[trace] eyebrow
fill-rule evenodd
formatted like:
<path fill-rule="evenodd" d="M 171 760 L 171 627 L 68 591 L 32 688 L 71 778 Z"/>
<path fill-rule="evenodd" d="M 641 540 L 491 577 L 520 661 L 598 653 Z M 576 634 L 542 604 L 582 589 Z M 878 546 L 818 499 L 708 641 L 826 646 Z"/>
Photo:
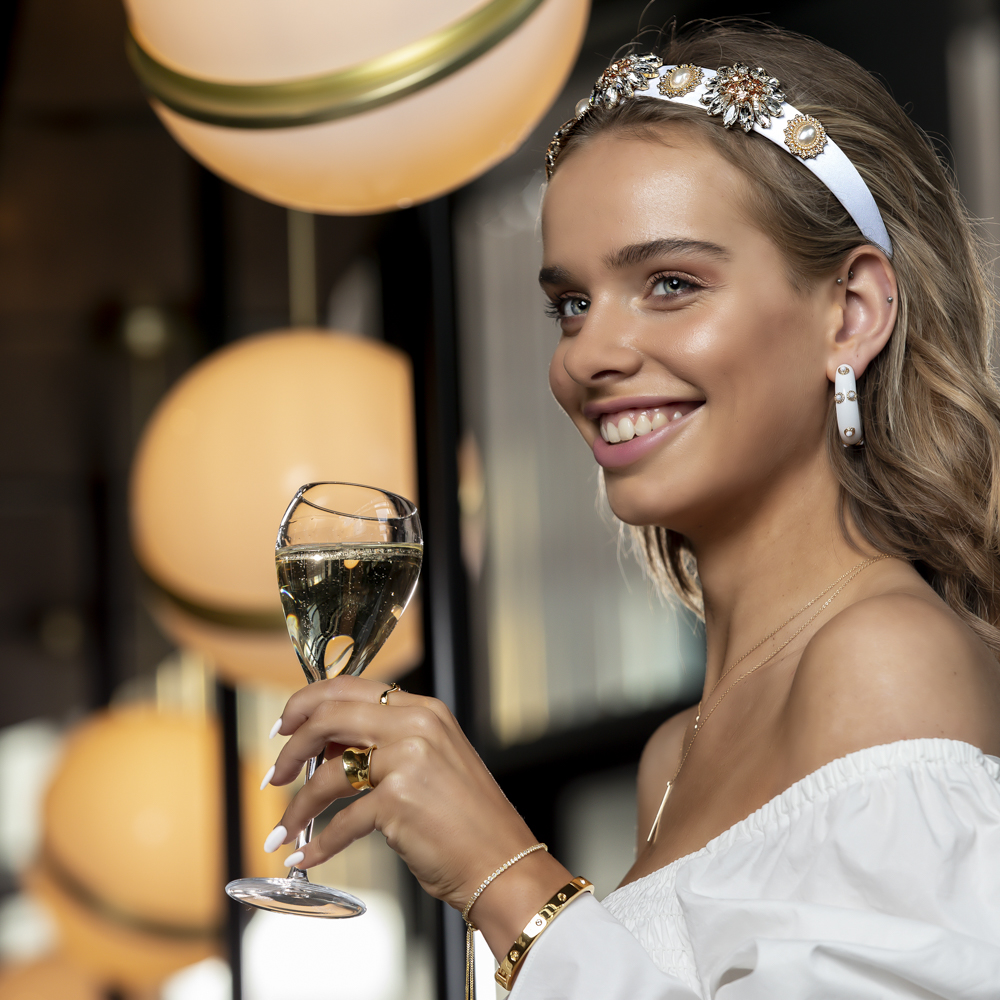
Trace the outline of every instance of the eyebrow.
<path fill-rule="evenodd" d="M 730 260 L 730 253 L 723 247 L 707 241 L 673 238 L 661 238 L 639 243 L 627 245 L 604 256 L 603 263 L 612 270 L 621 270 L 641 264 L 656 257 L 673 253 L 691 253 L 720 260 Z M 558 266 L 542 267 L 539 273 L 539 282 L 543 285 L 556 285 L 572 283 L 572 277 L 566 269 Z"/>
<path fill-rule="evenodd" d="M 640 243 L 628 245 L 606 255 L 603 259 L 606 266 L 614 270 L 620 270 L 644 263 L 652 258 L 671 253 L 692 253 L 727 261 L 730 256 L 726 249 L 712 242 L 675 238 L 661 238 Z"/>

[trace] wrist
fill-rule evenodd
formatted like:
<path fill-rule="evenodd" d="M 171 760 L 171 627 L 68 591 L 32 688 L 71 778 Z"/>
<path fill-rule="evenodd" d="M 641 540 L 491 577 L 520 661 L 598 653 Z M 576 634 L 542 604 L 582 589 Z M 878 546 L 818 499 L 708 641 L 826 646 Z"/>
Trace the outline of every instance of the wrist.
<path fill-rule="evenodd" d="M 468 918 L 483 934 L 494 955 L 501 959 L 529 920 L 561 886 L 565 885 L 573 877 L 566 868 L 544 851 L 537 851 L 518 862 L 487 886 L 470 910 Z"/>

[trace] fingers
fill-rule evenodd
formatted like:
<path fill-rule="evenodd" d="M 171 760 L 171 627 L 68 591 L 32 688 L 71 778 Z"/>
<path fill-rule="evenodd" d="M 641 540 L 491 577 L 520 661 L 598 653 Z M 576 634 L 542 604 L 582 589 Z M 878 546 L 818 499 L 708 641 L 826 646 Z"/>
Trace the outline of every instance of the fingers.
<path fill-rule="evenodd" d="M 392 692 L 385 706 L 380 705 L 379 698 L 390 686 L 389 682 L 357 677 L 340 676 L 308 685 L 298 691 L 288 700 L 280 718 L 272 729 L 272 735 L 291 735 L 310 717 L 322 703 L 331 700 L 343 702 L 358 702 L 394 708 L 422 705 L 435 713 L 444 721 L 451 714 L 445 705 L 436 699 L 411 694 L 400 689 Z"/>
<path fill-rule="evenodd" d="M 324 762 L 291 800 L 276 828 L 283 828 L 285 832 L 281 838 L 274 840 L 270 834 L 264 849 L 270 853 L 284 843 L 290 843 L 309 822 L 337 799 L 357 795 L 358 791 L 349 783 L 341 755 Z M 400 762 L 400 758 L 407 753 L 404 743 L 373 749 L 370 759 L 369 779 L 373 790 Z"/>
<path fill-rule="evenodd" d="M 338 756 L 323 763 L 292 799 L 278 824 L 287 831 L 282 843 L 290 842 L 316 816 L 337 799 L 359 794 L 348 782 L 343 766 L 343 756 Z M 379 751 L 372 752 L 372 770 L 377 774 L 375 764 Z M 373 785 L 378 781 L 372 774 Z"/>
<path fill-rule="evenodd" d="M 443 721 L 428 703 L 433 699 L 416 698 L 416 704 L 390 710 L 376 702 L 328 700 L 320 702 L 309 716 L 298 727 L 278 754 L 270 782 L 280 786 L 293 780 L 307 761 L 329 745 L 366 747 L 372 745 L 385 746 L 410 735 L 418 736 L 442 748 L 455 748 L 465 741 L 453 720 Z"/>
<path fill-rule="evenodd" d="M 335 814 L 322 832 L 303 848 L 303 860 L 297 863 L 297 867 L 306 869 L 322 863 L 341 851 L 355 841 L 371 833 L 375 828 L 378 806 L 373 791 Z"/>

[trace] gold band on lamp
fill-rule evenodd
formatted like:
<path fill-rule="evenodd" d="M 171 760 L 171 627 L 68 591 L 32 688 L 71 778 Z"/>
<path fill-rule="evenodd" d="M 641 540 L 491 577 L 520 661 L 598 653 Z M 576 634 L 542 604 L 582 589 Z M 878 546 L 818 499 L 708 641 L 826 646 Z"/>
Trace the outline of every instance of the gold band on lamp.
<path fill-rule="evenodd" d="M 286 633 L 285 617 L 280 610 L 268 611 L 246 611 L 207 605 L 178 594 L 155 579 L 148 573 L 144 573 L 145 583 L 154 594 L 197 619 L 226 627 L 245 630 Z"/>
<path fill-rule="evenodd" d="M 492 0 L 466 17 L 422 39 L 352 67 L 319 76 L 262 84 L 230 84 L 193 77 L 172 69 L 155 59 L 142 45 L 131 26 L 126 39 L 127 54 L 133 68 L 146 90 L 164 105 L 187 118 L 211 124 L 246 129 L 282 128 L 328 121 L 368 111 L 426 87 L 458 71 L 508 37 L 540 6 L 543 0 Z"/>
<path fill-rule="evenodd" d="M 72 874 L 57 859 L 49 846 L 43 846 L 38 865 L 39 871 L 61 890 L 86 909 L 112 923 L 133 930 L 159 937 L 182 941 L 220 941 L 225 929 L 223 925 L 197 925 L 165 922 L 130 913 L 100 897 Z"/>

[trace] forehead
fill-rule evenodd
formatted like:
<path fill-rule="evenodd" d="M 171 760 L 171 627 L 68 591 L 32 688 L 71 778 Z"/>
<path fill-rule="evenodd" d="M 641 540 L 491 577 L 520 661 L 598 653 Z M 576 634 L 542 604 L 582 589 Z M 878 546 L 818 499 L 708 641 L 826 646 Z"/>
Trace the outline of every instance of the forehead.
<path fill-rule="evenodd" d="M 640 243 L 665 236 L 708 241 L 727 247 L 754 235 L 756 243 L 763 236 L 750 223 L 742 206 L 748 182 L 742 173 L 702 140 L 679 128 L 658 140 L 607 134 L 595 137 L 569 153 L 550 181 L 542 208 L 542 228 L 546 263 L 591 253 L 603 255 L 619 246 Z"/>

